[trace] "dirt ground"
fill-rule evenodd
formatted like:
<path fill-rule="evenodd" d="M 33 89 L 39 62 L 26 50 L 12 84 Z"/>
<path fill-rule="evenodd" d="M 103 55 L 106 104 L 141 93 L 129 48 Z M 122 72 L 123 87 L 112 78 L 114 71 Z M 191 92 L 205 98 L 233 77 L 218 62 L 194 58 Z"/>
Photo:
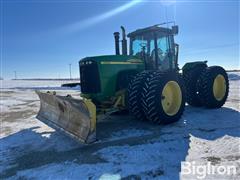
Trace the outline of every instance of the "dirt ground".
<path fill-rule="evenodd" d="M 227 165 L 234 165 L 237 169 L 236 174 L 227 175 L 209 174 L 205 178 L 232 179 L 240 179 L 240 173 L 240 101 L 239 94 L 240 80 L 235 80 L 230 82 L 230 93 L 227 103 L 220 109 L 216 109 L 212 110 L 187 106 L 181 120 L 176 123 L 166 126 L 154 125 L 148 122 L 141 122 L 133 118 L 127 114 L 115 115 L 110 116 L 98 122 L 97 127 L 97 135 L 98 141 L 89 145 L 84 145 L 59 132 L 52 129 L 35 118 L 39 108 L 39 101 L 37 96 L 34 92 L 35 88 L 5 88 L 1 89 L 1 105 L 0 174 L 1 179 L 103 179 L 177 179 L 181 177 L 181 161 L 195 162 L 198 164 L 205 164 L 209 162 L 216 166 Z M 57 93 L 79 95 L 79 90 L 75 89 L 71 90 L 65 89 L 63 90 L 58 90 Z M 189 179 L 197 179 L 196 175 L 190 175 Z"/>

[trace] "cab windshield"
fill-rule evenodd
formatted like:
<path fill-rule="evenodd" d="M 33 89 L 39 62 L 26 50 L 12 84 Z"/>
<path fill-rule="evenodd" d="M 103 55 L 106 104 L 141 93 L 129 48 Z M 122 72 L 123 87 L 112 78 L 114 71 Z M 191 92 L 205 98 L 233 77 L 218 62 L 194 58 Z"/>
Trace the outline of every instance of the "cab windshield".
<path fill-rule="evenodd" d="M 141 57 L 145 57 L 147 63 L 153 63 L 157 61 L 158 66 L 163 70 L 165 69 L 169 69 L 170 63 L 175 64 L 172 62 L 173 58 L 168 56 L 170 52 L 171 54 L 171 50 L 173 45 L 173 40 L 172 36 L 166 36 L 160 35 L 156 37 L 153 33 L 149 33 L 141 36 L 137 36 L 132 38 L 131 37 L 130 52 L 131 55 L 135 55 Z M 156 38 L 156 43 L 155 41 Z M 156 58 L 157 55 L 157 60 Z"/>

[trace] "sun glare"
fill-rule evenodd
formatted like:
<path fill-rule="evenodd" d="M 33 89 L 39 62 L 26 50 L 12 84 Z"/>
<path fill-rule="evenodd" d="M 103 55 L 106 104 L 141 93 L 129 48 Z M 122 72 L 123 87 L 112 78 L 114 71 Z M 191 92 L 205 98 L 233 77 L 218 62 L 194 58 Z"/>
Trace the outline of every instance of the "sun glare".
<path fill-rule="evenodd" d="M 141 0 L 133 0 L 120 6 L 116 8 L 102 14 L 77 22 L 74 23 L 66 26 L 60 29 L 63 30 L 65 32 L 75 32 L 88 27 L 94 25 L 112 17 L 117 15 L 118 14 L 127 10 L 139 3 L 143 1 Z"/>

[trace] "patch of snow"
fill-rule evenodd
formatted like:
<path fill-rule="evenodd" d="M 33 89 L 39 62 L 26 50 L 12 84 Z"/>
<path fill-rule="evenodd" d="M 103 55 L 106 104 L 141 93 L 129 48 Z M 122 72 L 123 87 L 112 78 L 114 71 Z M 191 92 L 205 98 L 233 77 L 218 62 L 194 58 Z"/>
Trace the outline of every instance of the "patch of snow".
<path fill-rule="evenodd" d="M 99 180 L 120 180 L 121 178 L 122 177 L 118 174 L 104 174 L 100 176 Z"/>
<path fill-rule="evenodd" d="M 207 166 L 208 163 L 211 163 L 211 166 L 219 167 L 220 166 L 226 167 L 228 166 L 232 166 L 236 168 L 236 174 L 226 174 L 226 173 L 222 175 L 215 173 L 217 174 L 210 174 L 212 173 L 206 174 L 206 175 L 204 179 L 236 179 L 237 174 L 240 174 L 240 164 L 239 166 L 240 152 L 239 146 L 240 141 L 240 137 L 235 137 L 227 135 L 212 141 L 213 140 L 208 140 L 199 138 L 191 135 L 189 148 L 188 155 L 185 160 L 187 162 L 194 163 L 195 166 L 199 165 L 203 166 L 203 165 Z M 202 174 L 197 174 L 183 175 L 182 173 L 181 177 L 184 179 L 198 179 L 198 177 Z"/>
<path fill-rule="evenodd" d="M 12 131 L 11 135 L 6 136 L 6 135 L 1 133 L 0 140 L 0 151 L 1 155 L 0 172 L 1 174 L 1 168 L 4 169 L 11 167 L 11 161 L 15 158 L 19 156 L 23 155 L 27 147 L 27 151 L 43 151 L 51 149 L 57 152 L 65 151 L 82 146 L 74 140 L 56 131 L 38 120 L 34 116 L 23 121 L 7 123 L 8 122 L 1 122 L 1 127 L 8 128 Z"/>
<path fill-rule="evenodd" d="M 50 88 L 50 89 L 52 88 L 68 89 L 70 88 L 61 88 L 61 84 L 73 82 L 80 82 L 78 81 L 58 81 L 38 80 L 40 81 L 32 80 L 5 80 L 1 81 L 1 89 L 9 89 L 14 88 L 18 89 L 18 88 L 27 89 L 31 89 L 38 88 L 36 89 L 42 88 L 46 88 L 44 89 Z"/>
<path fill-rule="evenodd" d="M 229 73 L 228 76 L 229 80 L 233 81 L 240 80 L 240 75 L 235 73 Z"/>
<path fill-rule="evenodd" d="M 179 169 L 175 165 L 183 161 L 187 151 L 187 140 L 182 139 L 177 137 L 169 142 L 161 141 L 155 143 L 143 144 L 132 146 L 127 145 L 125 146 L 117 146 L 105 148 L 97 152 L 101 157 L 109 162 L 115 163 L 115 168 L 119 169 L 122 178 L 133 174 L 137 175 L 140 174 L 144 174 L 144 172 L 150 172 L 153 170 L 159 169 L 163 172 L 162 176 L 168 177 L 170 179 L 177 179 Z"/>
<path fill-rule="evenodd" d="M 25 104 L 25 102 L 20 100 L 14 99 L 1 99 L 0 103 L 1 111 L 1 112 L 8 111 L 9 111 L 12 106 L 20 105 Z"/>
<path fill-rule="evenodd" d="M 16 122 L 9 123 L 5 122 L 2 122 L 1 126 L 8 127 L 8 125 L 10 125 L 16 129 L 13 130 L 17 133 L 6 136 L 1 136 L 1 142 L 0 151 L 7 149 L 16 147 L 20 147 L 27 144 L 31 144 L 31 148 L 34 149 L 43 150 L 48 149 L 48 148 L 53 146 L 56 151 L 62 151 L 70 149 L 77 146 L 69 146 L 68 148 L 69 143 L 73 143 L 75 144 L 75 141 L 59 132 L 56 132 L 56 131 L 35 118 L 35 116 L 24 120 L 27 123 L 20 122 L 22 123 Z M 61 136 L 62 140 L 62 142 L 55 138 L 55 136 Z M 41 145 L 45 144 L 43 147 Z M 67 142 L 68 140 L 69 142 L 68 144 Z"/>
<path fill-rule="evenodd" d="M 28 89 L 33 90 L 44 90 L 48 91 L 47 90 L 51 91 L 56 90 L 79 90 L 80 92 L 80 88 L 79 86 L 75 87 L 69 87 L 53 86 L 48 86 L 44 87 L 40 86 L 38 87 L 20 87 L 6 88 L 7 89 L 13 89 L 26 90 L 30 90 Z"/>
<path fill-rule="evenodd" d="M 64 162 L 66 163 L 58 164 L 50 164 L 39 168 L 31 169 L 23 171 L 19 171 L 15 177 L 11 178 L 12 179 L 19 179 L 19 177 L 24 177 L 27 179 L 98 179 L 103 178 L 103 179 L 111 174 L 113 174 L 112 170 L 113 164 L 106 163 L 88 164 L 81 165 L 74 163 L 68 162 Z M 113 178 L 119 177 L 120 175 L 116 173 L 116 174 L 112 175 Z"/>
<path fill-rule="evenodd" d="M 13 89 L 11 90 L 7 89 L 3 89 L 2 88 L 0 98 L 1 96 L 0 103 L 0 111 L 1 113 L 8 112 L 15 112 L 21 110 L 25 110 L 33 107 L 33 106 L 38 108 L 40 101 L 39 103 L 39 98 L 37 94 L 33 90 L 29 89 Z M 80 97 L 80 93 L 79 89 L 69 88 L 68 89 L 62 90 L 58 90 L 54 89 L 55 92 L 59 95 L 64 95 L 71 94 L 74 98 L 78 98 Z M 51 89 L 46 89 L 49 90 Z"/>
<path fill-rule="evenodd" d="M 236 80 L 238 81 L 230 81 L 229 84 L 230 89 L 229 90 L 229 95 L 227 100 L 224 106 L 225 107 L 229 107 L 234 109 L 238 111 L 239 111 L 240 107 L 240 80 Z"/>
<path fill-rule="evenodd" d="M 0 114 L 1 112 L 5 112 L 9 111 L 9 107 L 3 104 L 0 104 Z"/>
<path fill-rule="evenodd" d="M 171 179 L 177 179 L 179 170 L 177 166 L 175 166 L 176 162 L 179 163 L 186 156 L 182 152 L 182 146 L 185 146 L 185 142 L 177 139 L 173 142 L 166 144 L 164 142 L 160 142 L 151 144 L 146 144 L 134 146 L 116 146 L 102 149 L 95 154 L 99 154 L 107 162 L 103 163 L 89 164 L 77 164 L 73 162 L 67 162 L 59 164 L 51 164 L 37 168 L 27 170 L 19 171 L 15 177 L 16 179 L 20 177 L 24 177 L 28 179 L 35 178 L 39 178 L 43 179 L 47 178 L 54 179 L 58 179 L 63 177 L 67 177 L 70 179 L 84 179 L 89 178 L 96 179 L 109 177 L 110 173 L 112 178 L 124 177 L 142 174 L 142 178 L 143 177 L 148 175 L 144 172 L 152 172 L 153 170 L 160 169 L 164 174 L 159 175 Z"/>

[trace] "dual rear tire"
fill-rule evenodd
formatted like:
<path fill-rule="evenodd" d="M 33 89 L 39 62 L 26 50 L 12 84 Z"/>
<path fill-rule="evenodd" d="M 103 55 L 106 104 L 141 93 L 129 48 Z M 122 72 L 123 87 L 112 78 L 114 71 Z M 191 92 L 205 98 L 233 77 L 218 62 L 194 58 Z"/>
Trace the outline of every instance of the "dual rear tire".
<path fill-rule="evenodd" d="M 204 64 L 201 64 L 189 70 L 184 70 L 183 73 L 183 78 L 185 86 L 186 92 L 186 101 L 189 105 L 198 107 L 202 105 L 199 94 L 199 87 L 197 86 L 200 74 L 207 68 L 207 66 L 204 62 Z"/>
<path fill-rule="evenodd" d="M 197 84 L 199 91 L 199 95 L 201 103 L 201 104 L 207 108 L 218 108 L 222 107 L 225 103 L 227 99 L 229 91 L 229 82 L 228 77 L 226 72 L 222 67 L 218 66 L 212 66 L 205 69 L 200 76 Z"/>
<path fill-rule="evenodd" d="M 186 90 L 186 101 L 189 105 L 199 107 L 199 106 L 203 106 L 207 108 L 219 108 L 223 106 L 228 96 L 229 90 L 229 82 L 228 77 L 226 72 L 223 68 L 219 66 L 215 66 L 207 67 L 207 66 L 203 64 L 204 65 L 197 66 L 192 69 L 187 71 L 183 71 L 183 77 Z"/>

